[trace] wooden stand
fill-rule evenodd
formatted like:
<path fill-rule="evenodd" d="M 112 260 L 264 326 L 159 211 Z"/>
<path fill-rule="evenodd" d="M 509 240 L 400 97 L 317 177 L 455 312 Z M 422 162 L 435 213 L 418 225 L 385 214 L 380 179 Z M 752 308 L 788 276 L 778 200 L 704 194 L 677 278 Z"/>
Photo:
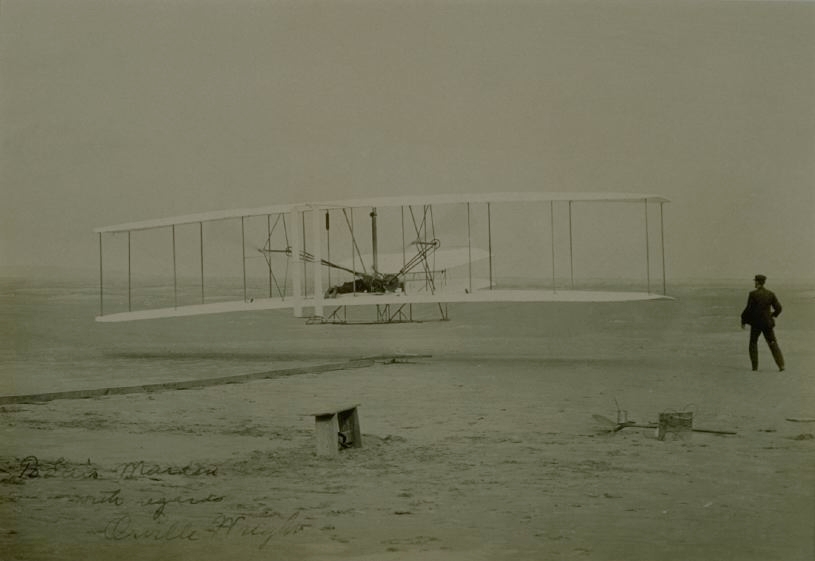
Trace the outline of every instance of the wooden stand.
<path fill-rule="evenodd" d="M 336 456 L 342 448 L 362 448 L 361 432 L 357 408 L 359 404 L 352 405 L 311 414 L 315 417 L 316 451 L 318 456 Z"/>

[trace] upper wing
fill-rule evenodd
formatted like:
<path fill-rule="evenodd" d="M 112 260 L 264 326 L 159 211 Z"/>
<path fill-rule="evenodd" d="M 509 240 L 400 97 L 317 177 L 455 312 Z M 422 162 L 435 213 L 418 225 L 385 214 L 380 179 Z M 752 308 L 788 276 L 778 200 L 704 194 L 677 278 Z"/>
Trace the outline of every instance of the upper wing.
<path fill-rule="evenodd" d="M 421 196 L 364 198 L 348 200 L 287 204 L 237 209 L 232 209 L 162 218 L 94 228 L 94 233 L 107 233 L 132 231 L 221 220 L 271 215 L 290 212 L 294 209 L 316 209 L 320 210 L 374 207 L 403 207 L 431 205 L 460 204 L 559 202 L 632 202 L 665 203 L 670 202 L 667 198 L 653 194 L 621 193 L 599 193 L 512 192 L 506 193 L 472 194 L 445 194 Z"/>

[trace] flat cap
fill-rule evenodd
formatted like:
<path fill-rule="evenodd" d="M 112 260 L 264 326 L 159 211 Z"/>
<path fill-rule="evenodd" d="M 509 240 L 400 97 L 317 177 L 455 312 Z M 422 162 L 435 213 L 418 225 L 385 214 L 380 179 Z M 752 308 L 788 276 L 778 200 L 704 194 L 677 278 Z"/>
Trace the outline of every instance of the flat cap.
<path fill-rule="evenodd" d="M 757 274 L 756 276 L 755 274 L 754 281 L 764 284 L 766 282 L 767 278 L 766 276 L 761 274 Z"/>

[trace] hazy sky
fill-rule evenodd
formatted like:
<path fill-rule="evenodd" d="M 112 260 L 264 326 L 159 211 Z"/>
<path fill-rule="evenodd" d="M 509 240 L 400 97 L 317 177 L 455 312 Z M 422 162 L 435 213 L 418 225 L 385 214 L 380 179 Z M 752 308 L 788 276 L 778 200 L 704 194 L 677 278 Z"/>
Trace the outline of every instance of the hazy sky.
<path fill-rule="evenodd" d="M 665 209 L 669 278 L 749 278 L 758 270 L 775 279 L 815 279 L 815 2 L 352 2 L 3 0 L 0 5 L 1 153 L 0 267 L 39 265 L 95 269 L 99 252 L 92 227 L 178 214 L 312 200 L 408 194 L 551 190 L 657 193 L 673 200 Z"/>

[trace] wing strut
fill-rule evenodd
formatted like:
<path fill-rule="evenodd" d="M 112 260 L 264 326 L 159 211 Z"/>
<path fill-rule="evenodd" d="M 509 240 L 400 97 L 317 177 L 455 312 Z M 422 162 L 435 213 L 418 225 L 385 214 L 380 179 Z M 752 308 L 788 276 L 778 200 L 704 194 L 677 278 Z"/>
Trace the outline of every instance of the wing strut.
<path fill-rule="evenodd" d="M 324 260 L 321 257 L 322 250 L 321 235 L 320 213 L 317 207 L 312 208 L 312 235 L 314 236 L 313 249 L 315 257 L 312 275 L 313 283 L 313 316 L 322 318 L 323 314 L 323 295 L 322 272 L 321 262 Z"/>
<path fill-rule="evenodd" d="M 405 232 L 405 224 L 404 209 L 404 205 L 400 206 L 401 222 L 402 247 L 403 267 L 406 263 L 406 255 Z"/>
<path fill-rule="evenodd" d="M 549 204 L 550 210 L 550 223 L 551 245 L 552 278 L 552 288 L 553 292 L 556 292 L 556 284 L 555 261 L 555 238 L 554 215 L 554 202 L 550 200 Z"/>
<path fill-rule="evenodd" d="M 573 254 L 573 240 L 572 217 L 572 207 L 573 201 L 568 201 L 569 233 L 569 249 L 570 271 L 570 284 L 572 291 L 574 288 L 574 277 Z"/>
<path fill-rule="evenodd" d="M 331 261 L 331 255 L 330 232 L 330 210 L 326 208 L 325 215 L 325 228 L 326 232 L 327 252 L 327 260 Z M 331 286 L 331 271 L 329 268 L 328 275 L 328 285 Z"/>
<path fill-rule="evenodd" d="M 247 291 L 246 268 L 245 239 L 245 217 L 241 215 L 241 226 L 242 248 L 242 265 L 243 287 L 243 300 L 247 302 Z"/>
<path fill-rule="evenodd" d="M 173 224 L 171 228 L 172 236 L 172 247 L 173 269 L 173 294 L 174 308 L 177 308 L 178 304 L 177 299 L 177 270 L 176 247 L 176 235 L 175 224 Z"/>
<path fill-rule="evenodd" d="M 99 272 L 100 294 L 100 316 L 104 316 L 104 308 L 103 285 L 103 253 L 102 238 L 102 234 L 100 231 L 98 235 L 99 247 Z"/>
<path fill-rule="evenodd" d="M 650 293 L 650 256 L 649 239 L 648 216 L 648 204 L 647 199 L 643 199 L 644 205 L 645 228 L 646 260 L 646 270 L 647 288 L 647 292 Z"/>
<path fill-rule="evenodd" d="M 661 247 L 662 269 L 663 291 L 663 295 L 666 295 L 666 277 L 665 254 L 664 225 L 663 214 L 663 207 L 664 203 L 660 201 L 659 205 L 660 211 L 660 235 Z"/>
<path fill-rule="evenodd" d="M 132 232 L 128 231 L 128 312 L 132 311 L 131 286 L 131 233 Z"/>
<path fill-rule="evenodd" d="M 305 221 L 305 210 L 300 213 L 302 233 L 300 238 L 302 246 L 302 251 L 306 252 L 307 248 L 306 226 Z M 303 296 L 307 296 L 307 266 L 305 260 L 303 263 L 302 281 L 303 283 Z"/>
<path fill-rule="evenodd" d="M 298 263 L 294 262 L 292 268 L 292 297 L 294 301 L 293 309 L 295 317 L 303 317 L 302 309 L 301 284 L 301 269 Z M 299 229 L 297 226 L 299 219 L 299 215 L 303 212 L 298 208 L 292 210 L 292 226 L 291 249 L 294 255 L 299 255 L 301 245 Z"/>
<path fill-rule="evenodd" d="M 204 304 L 205 302 L 204 275 L 204 260 L 203 237 L 203 222 L 199 222 L 199 234 L 200 256 L 200 263 L 201 285 L 201 303 Z"/>
<path fill-rule="evenodd" d="M 488 245 L 489 267 L 489 290 L 493 290 L 493 276 L 492 253 L 492 248 L 491 225 L 491 207 L 489 202 L 487 202 L 488 234 Z"/>
<path fill-rule="evenodd" d="M 269 255 L 267 259 L 267 263 L 269 271 L 268 286 L 269 284 L 269 297 L 271 298 L 273 295 L 273 275 L 271 263 L 271 256 Z M 271 248 L 271 215 L 267 213 L 267 242 L 270 250 Z M 279 221 L 279 214 L 277 219 Z"/>
<path fill-rule="evenodd" d="M 472 261 L 471 238 L 470 209 L 470 203 L 468 202 L 466 203 L 467 213 L 467 226 L 468 248 L 468 268 L 469 290 L 472 294 Z"/>

